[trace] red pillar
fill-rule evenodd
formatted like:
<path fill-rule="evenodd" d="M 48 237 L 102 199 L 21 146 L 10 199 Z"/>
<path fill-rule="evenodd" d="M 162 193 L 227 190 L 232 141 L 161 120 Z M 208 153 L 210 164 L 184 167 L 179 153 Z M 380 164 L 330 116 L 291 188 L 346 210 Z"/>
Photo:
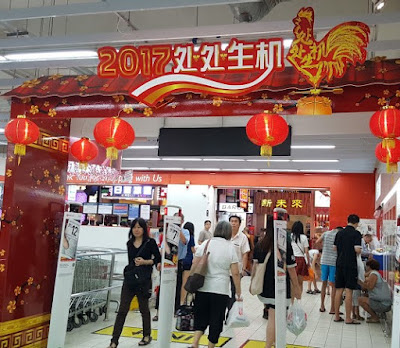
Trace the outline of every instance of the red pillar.
<path fill-rule="evenodd" d="M 70 127 L 70 120 L 60 119 L 40 119 L 32 120 L 40 127 L 41 135 L 37 142 L 27 147 L 26 156 L 22 157 L 20 166 L 13 153 L 14 146 L 9 143 L 7 157 L 3 208 L 1 218 L 0 245 L 0 347 L 46 347 L 56 271 L 60 232 L 64 209 L 68 159 L 68 139 Z M 17 108 L 13 104 L 11 114 L 13 119 L 17 114 Z M 48 138 L 67 136 L 64 138 Z"/>

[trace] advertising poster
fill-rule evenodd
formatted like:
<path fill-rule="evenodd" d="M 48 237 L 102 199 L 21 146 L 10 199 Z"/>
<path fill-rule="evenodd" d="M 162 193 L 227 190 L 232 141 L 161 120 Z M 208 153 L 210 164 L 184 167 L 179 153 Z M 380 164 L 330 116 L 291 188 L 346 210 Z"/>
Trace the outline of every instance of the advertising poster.
<path fill-rule="evenodd" d="M 240 208 L 243 208 L 245 212 L 246 210 L 247 212 L 248 206 L 249 194 L 249 190 L 247 189 L 240 189 L 239 198 L 240 196 Z"/>
<path fill-rule="evenodd" d="M 59 253 L 59 257 L 55 284 L 51 314 L 51 318 L 48 341 L 48 347 L 56 348 L 60 348 L 64 347 L 65 336 L 67 327 L 70 300 L 71 296 L 76 259 L 78 241 L 82 214 L 78 213 L 66 212 L 64 215 Z"/>
<path fill-rule="evenodd" d="M 276 308 L 275 313 L 276 335 L 276 347 L 281 348 L 286 347 L 286 309 L 287 305 L 286 292 L 286 265 L 287 243 L 287 217 L 286 210 L 282 209 L 276 208 L 274 210 L 274 251 L 276 256 L 275 259 L 275 306 Z"/>
<path fill-rule="evenodd" d="M 79 235 L 81 213 L 66 213 L 64 218 L 63 229 L 62 231 L 59 258 L 58 272 L 63 273 L 69 273 L 73 274 L 75 267 L 77 247 Z"/>
<path fill-rule="evenodd" d="M 178 250 L 181 227 L 181 217 L 165 215 L 164 218 L 164 242 L 162 248 L 162 263 L 160 285 L 159 323 L 158 342 L 163 342 L 162 347 L 165 348 L 170 346 L 172 327 L 172 319 L 174 316 L 174 306 L 176 287 L 178 263 Z M 172 206 L 168 206 L 168 212 L 171 213 L 170 211 Z"/>

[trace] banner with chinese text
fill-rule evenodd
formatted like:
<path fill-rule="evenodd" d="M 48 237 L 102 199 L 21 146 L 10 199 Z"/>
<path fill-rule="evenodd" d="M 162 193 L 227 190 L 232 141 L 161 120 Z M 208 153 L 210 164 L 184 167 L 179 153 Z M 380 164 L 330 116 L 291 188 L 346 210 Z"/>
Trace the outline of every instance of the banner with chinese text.
<path fill-rule="evenodd" d="M 309 216 L 311 215 L 312 201 L 312 193 L 283 192 L 278 192 L 274 191 L 269 193 L 263 192 L 256 192 L 254 199 L 254 212 L 257 214 L 272 214 L 275 207 L 276 208 L 281 208 L 286 209 L 289 215 L 304 215 Z"/>

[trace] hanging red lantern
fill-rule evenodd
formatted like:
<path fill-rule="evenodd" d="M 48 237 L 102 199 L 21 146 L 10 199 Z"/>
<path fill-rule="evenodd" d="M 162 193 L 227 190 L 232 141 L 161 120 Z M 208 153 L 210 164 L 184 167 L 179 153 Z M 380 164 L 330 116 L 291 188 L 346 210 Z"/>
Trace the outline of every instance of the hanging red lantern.
<path fill-rule="evenodd" d="M 18 165 L 20 162 L 20 158 L 26 154 L 26 146 L 35 142 L 38 138 L 40 133 L 39 128 L 35 123 L 27 119 L 25 115 L 18 115 L 16 119 L 10 120 L 6 126 L 4 133 L 8 141 L 15 144 L 14 149 L 14 154 L 18 156 Z"/>
<path fill-rule="evenodd" d="M 94 135 L 96 142 L 106 148 L 106 157 L 112 161 L 118 159 L 118 150 L 122 150 L 128 148 L 133 142 L 135 138 L 135 134 L 134 130 L 131 125 L 127 122 L 118 117 L 112 117 L 101 120 L 97 123 L 94 129 Z"/>
<path fill-rule="evenodd" d="M 79 160 L 79 165 L 81 169 L 87 169 L 88 163 L 90 161 L 97 157 L 98 153 L 98 149 L 95 143 L 90 141 L 90 139 L 84 137 L 74 143 L 71 147 L 71 153 L 75 158 Z"/>
<path fill-rule="evenodd" d="M 287 138 L 289 130 L 288 126 L 284 118 L 279 115 L 265 111 L 264 113 L 255 115 L 248 121 L 246 128 L 246 133 L 251 142 L 261 147 L 260 152 L 261 156 L 272 156 L 272 147 L 281 144 Z"/>
<path fill-rule="evenodd" d="M 394 146 L 389 148 L 383 146 L 383 142 L 377 144 L 375 151 L 375 154 L 378 160 L 384 163 L 386 163 L 387 167 L 387 173 L 392 173 L 397 172 L 398 167 L 397 164 L 400 160 L 400 140 L 396 139 L 393 139 L 393 142 Z"/>
<path fill-rule="evenodd" d="M 385 106 L 379 111 L 375 112 L 372 116 L 370 120 L 370 129 L 373 134 L 377 137 L 383 139 L 382 144 L 384 148 L 394 148 L 394 139 L 400 136 L 400 111 L 393 106 Z"/>

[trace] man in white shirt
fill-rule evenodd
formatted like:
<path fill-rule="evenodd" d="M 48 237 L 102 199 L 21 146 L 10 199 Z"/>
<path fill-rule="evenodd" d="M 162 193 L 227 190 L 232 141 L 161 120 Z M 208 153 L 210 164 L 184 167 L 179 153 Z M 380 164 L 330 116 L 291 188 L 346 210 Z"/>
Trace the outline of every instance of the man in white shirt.
<path fill-rule="evenodd" d="M 206 220 L 204 223 L 204 230 L 201 231 L 199 235 L 198 241 L 198 245 L 200 245 L 205 241 L 212 238 L 213 235 L 211 231 L 210 230 L 211 226 L 211 222 L 210 220 Z"/>
<path fill-rule="evenodd" d="M 243 268 L 247 265 L 248 257 L 250 250 L 250 248 L 247 236 L 242 232 L 239 231 L 241 223 L 241 217 L 234 215 L 229 217 L 229 221 L 232 227 L 232 235 L 231 242 L 233 245 L 237 254 L 239 261 L 239 271 L 242 276 L 246 274 Z M 235 301 L 235 293 L 236 293 L 234 284 L 231 277 L 231 284 L 232 296 L 228 305 L 228 312 L 233 305 Z"/>

